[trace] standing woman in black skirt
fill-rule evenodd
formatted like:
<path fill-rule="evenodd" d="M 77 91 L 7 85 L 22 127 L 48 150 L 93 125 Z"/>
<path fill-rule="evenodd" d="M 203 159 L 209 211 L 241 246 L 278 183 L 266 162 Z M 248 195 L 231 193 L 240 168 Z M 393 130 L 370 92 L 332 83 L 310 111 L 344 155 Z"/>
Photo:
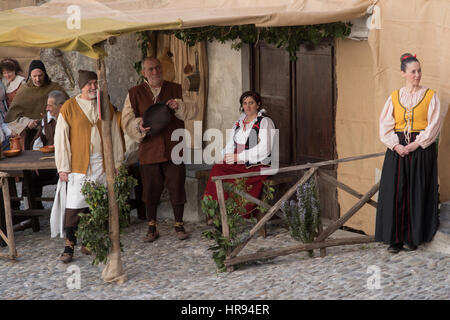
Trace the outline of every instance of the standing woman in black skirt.
<path fill-rule="evenodd" d="M 437 230 L 439 224 L 438 209 L 437 158 L 436 140 L 441 129 L 440 110 L 440 101 L 434 91 L 420 85 L 422 73 L 420 64 L 416 56 L 406 53 L 401 56 L 401 73 L 405 81 L 405 86 L 393 92 L 387 100 L 380 117 L 380 139 L 387 146 L 380 184 L 376 221 L 375 241 L 389 244 L 388 251 L 392 253 L 397 253 L 401 250 L 410 251 L 414 250 L 422 243 L 431 241 Z"/>

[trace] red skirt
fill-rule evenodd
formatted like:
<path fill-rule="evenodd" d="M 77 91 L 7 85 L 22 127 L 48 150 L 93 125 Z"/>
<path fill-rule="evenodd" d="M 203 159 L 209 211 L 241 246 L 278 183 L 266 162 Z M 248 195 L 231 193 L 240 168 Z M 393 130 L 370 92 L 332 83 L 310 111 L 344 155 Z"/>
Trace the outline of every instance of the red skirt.
<path fill-rule="evenodd" d="M 216 184 L 210 179 L 215 176 L 220 176 L 252 172 L 257 172 L 265 166 L 257 166 L 251 167 L 247 169 L 244 164 L 215 164 L 212 168 L 205 191 L 203 197 L 209 195 L 215 200 L 218 200 L 217 195 Z M 246 186 L 252 186 L 248 192 L 251 195 L 256 198 L 259 198 L 263 187 L 263 182 L 267 179 L 267 175 L 262 176 L 255 176 L 246 178 Z M 256 204 L 251 203 L 247 203 L 245 207 L 247 213 L 241 214 L 245 218 L 252 218 L 250 217 L 258 211 L 255 210 Z M 222 182 L 234 182 L 234 179 L 227 179 Z M 226 191 L 224 194 L 225 200 L 227 200 L 229 196 Z"/>

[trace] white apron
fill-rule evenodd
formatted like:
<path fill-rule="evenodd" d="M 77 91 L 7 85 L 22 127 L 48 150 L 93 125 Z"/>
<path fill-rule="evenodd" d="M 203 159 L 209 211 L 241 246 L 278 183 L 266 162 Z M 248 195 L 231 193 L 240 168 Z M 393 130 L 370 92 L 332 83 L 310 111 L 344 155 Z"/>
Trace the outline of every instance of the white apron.
<path fill-rule="evenodd" d="M 81 188 L 86 180 L 95 181 L 106 184 L 106 175 L 103 169 L 102 156 L 99 152 L 91 155 L 87 174 L 75 173 L 70 173 L 68 176 L 68 182 L 63 182 L 59 179 L 50 218 L 51 237 L 56 237 L 59 233 L 62 238 L 64 237 L 63 229 L 65 212 L 65 208 L 76 209 L 84 208 L 88 207 L 84 197 L 81 192 Z"/>

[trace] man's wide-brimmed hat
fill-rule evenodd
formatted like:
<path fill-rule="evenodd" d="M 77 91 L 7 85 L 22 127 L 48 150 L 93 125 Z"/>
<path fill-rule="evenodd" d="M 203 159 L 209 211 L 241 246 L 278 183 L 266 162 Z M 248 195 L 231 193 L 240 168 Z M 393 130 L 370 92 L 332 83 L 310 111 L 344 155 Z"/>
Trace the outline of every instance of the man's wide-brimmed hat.
<path fill-rule="evenodd" d="M 171 111 L 168 106 L 164 103 L 158 103 L 154 104 L 147 108 L 143 115 L 143 127 L 149 127 L 152 129 L 146 134 L 149 136 L 154 136 L 160 133 L 166 128 L 169 123 L 171 119 Z"/>

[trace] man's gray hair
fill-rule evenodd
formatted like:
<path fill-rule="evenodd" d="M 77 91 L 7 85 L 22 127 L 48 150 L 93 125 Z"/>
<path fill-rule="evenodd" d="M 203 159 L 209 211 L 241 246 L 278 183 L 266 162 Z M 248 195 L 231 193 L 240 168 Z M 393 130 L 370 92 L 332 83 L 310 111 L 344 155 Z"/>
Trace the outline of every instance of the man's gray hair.
<path fill-rule="evenodd" d="M 55 103 L 57 106 L 61 106 L 65 101 L 69 99 L 69 98 L 64 92 L 57 90 L 53 90 L 48 94 L 48 98 L 54 98 L 55 102 Z"/>
<path fill-rule="evenodd" d="M 154 61 L 158 62 L 159 65 L 161 65 L 161 63 L 159 59 L 155 57 L 146 56 L 142 61 L 141 63 L 141 67 L 143 70 L 143 66 L 146 61 Z"/>

